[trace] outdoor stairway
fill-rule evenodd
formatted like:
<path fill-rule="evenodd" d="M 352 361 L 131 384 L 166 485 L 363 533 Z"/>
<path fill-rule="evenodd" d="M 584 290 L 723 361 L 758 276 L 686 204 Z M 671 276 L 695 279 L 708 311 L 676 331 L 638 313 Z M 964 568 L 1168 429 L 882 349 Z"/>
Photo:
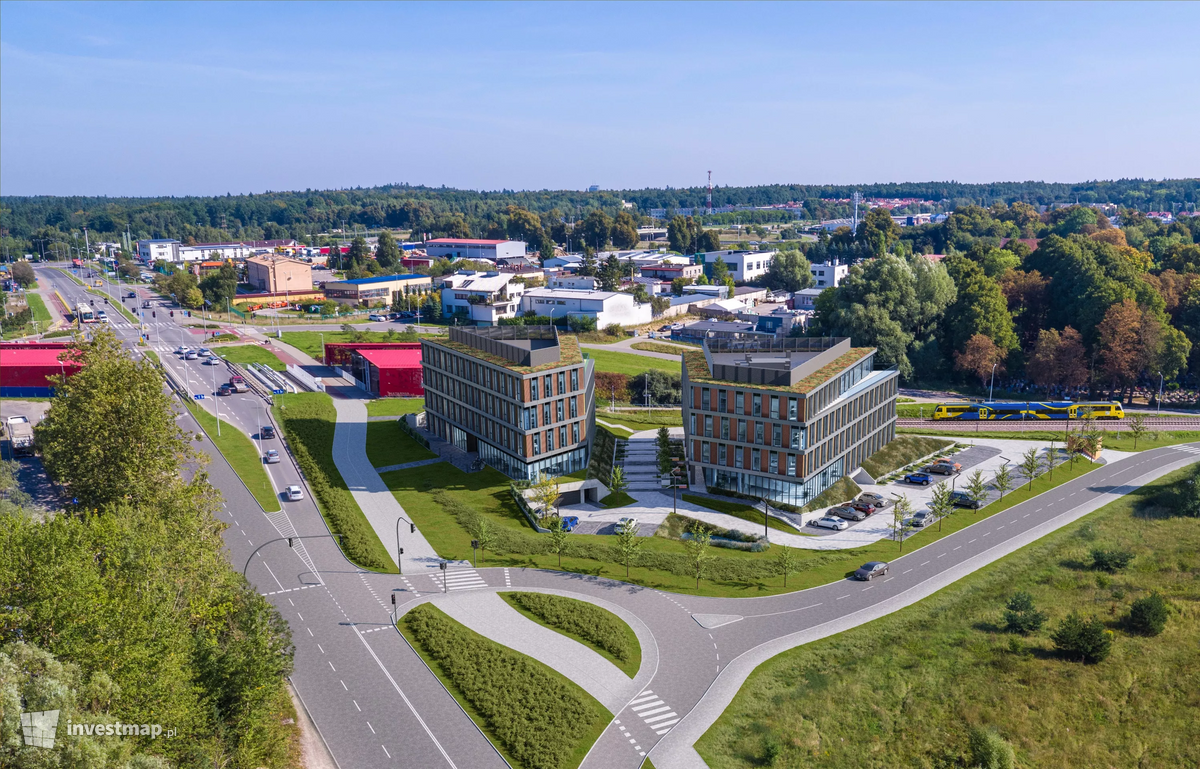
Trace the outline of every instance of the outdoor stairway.
<path fill-rule="evenodd" d="M 639 438 L 625 441 L 625 456 L 620 462 L 630 492 L 643 491 L 661 491 L 661 486 L 657 466 L 657 444 L 655 438 Z"/>

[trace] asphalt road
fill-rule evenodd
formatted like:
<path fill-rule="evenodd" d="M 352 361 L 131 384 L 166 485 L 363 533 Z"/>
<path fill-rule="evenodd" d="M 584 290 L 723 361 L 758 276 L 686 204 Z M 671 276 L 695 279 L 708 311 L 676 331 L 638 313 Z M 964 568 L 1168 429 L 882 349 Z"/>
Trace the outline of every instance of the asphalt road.
<path fill-rule="evenodd" d="M 647 686 L 614 719 L 584 761 L 584 767 L 638 767 L 647 753 L 661 769 L 701 765 L 691 745 L 720 713 L 754 666 L 786 648 L 840 631 L 906 606 L 1149 480 L 1200 459 L 1200 444 L 1151 450 L 1104 467 L 894 560 L 886 577 L 867 584 L 846 580 L 782 596 L 732 599 L 679 596 L 610 580 L 538 569 L 479 568 L 473 589 L 551 589 L 611 601 L 635 614 L 649 627 L 658 650 L 658 663 Z M 437 574 L 397 576 L 363 572 L 343 559 L 311 499 L 285 504 L 282 514 L 265 515 L 220 455 L 205 440 L 201 447 L 211 454 L 210 477 L 224 497 L 220 516 L 230 525 L 224 534 L 232 563 L 239 569 L 256 547 L 265 546 L 249 565 L 247 576 L 289 622 L 296 648 L 294 685 L 341 767 L 504 767 L 500 757 L 391 625 L 391 595 L 402 613 L 427 600 L 436 601 L 443 587 Z M 60 277 L 50 279 L 73 305 L 85 291 Z M 253 425 L 253 401 L 229 405 L 243 423 Z M 295 469 L 285 462 L 271 467 L 273 480 L 286 481 Z M 304 537 L 294 548 L 271 539 L 298 534 Z M 136 330 L 128 328 L 123 338 L 136 341 Z M 189 429 L 199 430 L 184 413 Z"/>

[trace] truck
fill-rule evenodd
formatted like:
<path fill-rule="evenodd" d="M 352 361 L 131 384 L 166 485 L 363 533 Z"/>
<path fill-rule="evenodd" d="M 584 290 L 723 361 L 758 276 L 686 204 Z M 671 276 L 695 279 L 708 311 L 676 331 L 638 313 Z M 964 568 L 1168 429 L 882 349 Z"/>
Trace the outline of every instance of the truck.
<path fill-rule="evenodd" d="M 243 377 L 234 375 L 230 379 L 229 384 L 234 391 L 240 393 L 248 392 L 250 388 Z"/>
<path fill-rule="evenodd" d="M 13 455 L 25 455 L 32 454 L 34 449 L 34 435 L 33 426 L 27 416 L 8 416 L 5 427 Z"/>

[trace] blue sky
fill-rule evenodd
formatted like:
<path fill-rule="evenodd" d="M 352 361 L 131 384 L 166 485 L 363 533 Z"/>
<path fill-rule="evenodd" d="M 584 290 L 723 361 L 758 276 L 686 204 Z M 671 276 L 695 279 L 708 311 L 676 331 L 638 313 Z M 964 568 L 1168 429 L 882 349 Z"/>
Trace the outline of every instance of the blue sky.
<path fill-rule="evenodd" d="M 902 4 L 688 4 L 23 3 L 0 4 L 0 190 L 5 194 L 210 194 L 409 183 L 481 189 L 612 188 L 699 185 L 712 168 L 716 184 L 1043 180 L 1200 176 L 1198 4 Z"/>

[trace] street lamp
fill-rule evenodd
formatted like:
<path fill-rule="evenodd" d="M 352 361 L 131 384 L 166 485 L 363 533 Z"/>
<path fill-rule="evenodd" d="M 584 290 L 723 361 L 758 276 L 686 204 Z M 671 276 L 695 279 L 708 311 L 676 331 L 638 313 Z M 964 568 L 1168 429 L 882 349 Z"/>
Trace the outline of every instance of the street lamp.
<path fill-rule="evenodd" d="M 993 402 L 994 375 L 999 362 L 993 364 L 991 375 L 991 383 L 989 387 L 989 402 Z"/>
<path fill-rule="evenodd" d="M 402 520 L 410 524 L 410 533 L 415 533 L 415 524 L 402 516 L 397 518 L 396 525 L 397 549 L 398 553 L 397 562 L 399 573 L 402 574 L 402 561 L 403 549 L 400 545 L 400 521 Z"/>
<path fill-rule="evenodd" d="M 1157 412 L 1156 416 L 1161 416 L 1161 403 L 1163 395 L 1163 388 L 1164 378 L 1162 373 L 1160 370 L 1160 385 L 1157 402 Z"/>

